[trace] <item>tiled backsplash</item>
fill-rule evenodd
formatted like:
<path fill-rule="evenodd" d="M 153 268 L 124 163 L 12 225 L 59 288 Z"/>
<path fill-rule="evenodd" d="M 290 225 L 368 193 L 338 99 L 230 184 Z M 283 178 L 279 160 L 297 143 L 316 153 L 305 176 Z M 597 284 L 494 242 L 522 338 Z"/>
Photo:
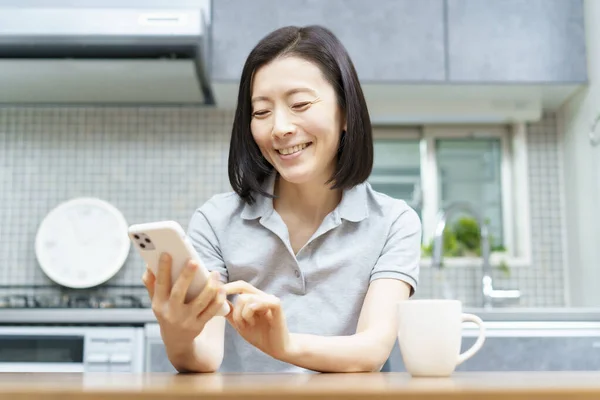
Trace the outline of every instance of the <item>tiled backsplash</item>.
<path fill-rule="evenodd" d="M 119 208 L 129 224 L 161 219 L 174 219 L 186 227 L 194 210 L 215 193 L 230 190 L 227 175 L 227 159 L 232 113 L 228 111 L 186 107 L 158 108 L 140 107 L 2 107 L 0 112 L 0 252 L 2 259 L 0 266 L 0 294 L 25 291 L 39 293 L 58 290 L 39 268 L 34 251 L 35 234 L 39 224 L 46 214 L 59 203 L 74 197 L 91 196 L 102 198 Z M 562 184 L 559 178 L 559 161 L 556 125 L 554 115 L 546 115 L 542 121 L 529 127 L 528 137 L 529 171 L 532 229 L 533 267 L 513 268 L 511 278 L 498 278 L 497 285 L 520 289 L 523 293 L 522 306 L 558 306 L 564 303 L 561 196 Z M 104 285 L 90 291 L 145 294 L 139 287 L 144 265 L 132 246 L 126 263 L 117 276 Z M 478 305 L 480 300 L 480 268 L 454 268 L 447 271 L 448 278 L 457 295 L 469 305 Z M 417 297 L 427 297 L 432 295 L 433 278 L 430 269 L 424 268 Z M 10 288 L 10 286 L 39 286 L 35 288 Z"/>

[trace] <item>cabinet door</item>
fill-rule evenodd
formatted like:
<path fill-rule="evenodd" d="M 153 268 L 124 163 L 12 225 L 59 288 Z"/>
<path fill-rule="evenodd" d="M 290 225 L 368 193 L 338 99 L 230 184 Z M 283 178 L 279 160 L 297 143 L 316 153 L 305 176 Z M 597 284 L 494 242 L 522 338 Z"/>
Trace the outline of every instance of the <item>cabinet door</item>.
<path fill-rule="evenodd" d="M 538 336 L 508 337 L 487 337 L 483 346 L 474 356 L 457 367 L 456 371 L 597 371 L 600 367 L 600 338 L 593 336 L 552 337 L 542 334 Z M 389 360 L 384 367 L 384 372 L 402 372 L 406 371 L 402 357 L 396 345 Z M 475 337 L 463 337 L 461 353 L 465 351 L 472 346 L 476 339 Z"/>
<path fill-rule="evenodd" d="M 145 362 L 146 366 L 144 372 L 165 372 L 176 373 L 176 370 L 168 359 L 164 344 L 161 339 L 147 339 L 146 346 L 146 358 Z"/>
<path fill-rule="evenodd" d="M 447 0 L 448 60 L 448 79 L 457 83 L 464 82 L 538 82 L 561 83 L 586 82 L 587 76 L 585 38 L 582 0 Z"/>
<path fill-rule="evenodd" d="M 444 37 L 443 14 L 444 0 L 379 0 L 374 2 L 361 0 L 302 0 L 292 1 L 254 0 L 219 0 L 212 2 L 212 26 L 211 79 L 218 81 L 238 81 L 245 60 L 250 51 L 263 36 L 280 27 L 288 25 L 302 26 L 316 24 L 329 28 L 342 42 L 347 49 L 363 82 L 416 81 L 428 82 L 445 80 Z"/>
<path fill-rule="evenodd" d="M 488 337 L 480 351 L 457 368 L 458 371 L 597 371 L 600 367 L 600 339 L 596 336 L 584 336 L 562 337 L 538 336 L 540 337 Z M 465 337 L 462 343 L 462 351 L 468 349 L 476 340 L 472 337 Z"/>

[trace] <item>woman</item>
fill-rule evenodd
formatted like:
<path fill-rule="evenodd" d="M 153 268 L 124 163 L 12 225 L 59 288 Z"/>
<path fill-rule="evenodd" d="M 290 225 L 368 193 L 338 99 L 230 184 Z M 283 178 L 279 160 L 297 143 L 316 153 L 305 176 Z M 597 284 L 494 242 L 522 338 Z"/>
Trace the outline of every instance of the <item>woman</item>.
<path fill-rule="evenodd" d="M 229 176 L 234 192 L 216 195 L 194 212 L 187 232 L 211 276 L 211 282 L 196 299 L 185 305 L 183 298 L 196 267 L 191 262 L 171 288 L 169 255 L 164 256 L 156 278 L 147 270 L 144 277 L 170 361 L 178 371 L 267 372 L 313 371 L 330 372 L 378 371 L 388 358 L 396 338 L 396 303 L 411 296 L 418 281 L 421 234 L 421 225 L 417 214 L 403 201 L 375 192 L 366 181 L 372 170 L 373 149 L 371 126 L 365 100 L 353 65 L 344 47 L 330 31 L 317 25 L 302 28 L 287 27 L 276 30 L 261 40 L 249 55 L 242 73 L 229 153 Z M 229 316 L 214 317 L 227 295 L 234 295 Z"/>

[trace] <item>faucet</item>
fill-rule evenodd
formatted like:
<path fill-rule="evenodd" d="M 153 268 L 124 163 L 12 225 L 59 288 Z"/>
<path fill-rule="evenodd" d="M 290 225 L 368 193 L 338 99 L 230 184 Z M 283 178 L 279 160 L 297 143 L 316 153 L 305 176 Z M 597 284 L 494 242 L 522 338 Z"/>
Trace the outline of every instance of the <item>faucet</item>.
<path fill-rule="evenodd" d="M 448 218 L 454 213 L 458 211 L 468 212 L 476 218 L 478 222 L 480 230 L 482 262 L 482 270 L 483 274 L 482 281 L 483 307 L 488 309 L 492 307 L 494 300 L 509 299 L 520 299 L 520 290 L 502 290 L 494 289 L 491 271 L 489 232 L 488 228 L 479 214 L 470 203 L 464 202 L 455 202 L 445 209 L 440 210 L 437 217 L 437 222 L 433 240 L 433 246 L 432 267 L 442 269 L 443 249 L 443 234 Z"/>

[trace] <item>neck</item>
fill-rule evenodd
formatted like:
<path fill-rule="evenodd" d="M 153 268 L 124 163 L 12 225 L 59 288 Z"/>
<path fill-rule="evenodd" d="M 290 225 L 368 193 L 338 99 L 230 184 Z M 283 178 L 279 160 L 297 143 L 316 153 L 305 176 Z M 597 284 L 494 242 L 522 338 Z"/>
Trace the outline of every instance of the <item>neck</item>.
<path fill-rule="evenodd" d="M 312 182 L 301 184 L 293 184 L 286 181 L 278 176 L 275 187 L 275 192 L 277 197 L 274 201 L 274 207 L 280 213 L 292 213 L 298 217 L 308 221 L 314 224 L 320 224 L 327 214 L 334 210 L 341 200 L 342 194 L 342 190 L 332 190 L 329 185 L 324 182 Z"/>

